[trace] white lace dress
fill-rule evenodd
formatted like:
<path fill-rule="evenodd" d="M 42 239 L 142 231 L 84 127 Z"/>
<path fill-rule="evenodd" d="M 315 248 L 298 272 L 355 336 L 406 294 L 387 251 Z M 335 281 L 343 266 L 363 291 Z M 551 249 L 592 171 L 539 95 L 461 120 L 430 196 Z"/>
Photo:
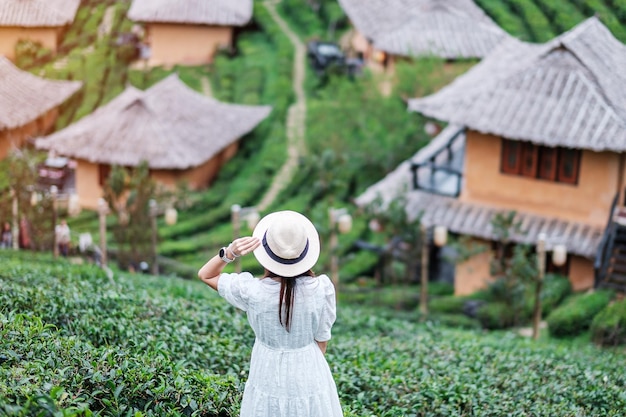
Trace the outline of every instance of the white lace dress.
<path fill-rule="evenodd" d="M 248 320 L 256 335 L 256 339 L 252 352 L 249 376 L 245 386 L 240 417 L 342 417 L 342 412 L 335 383 L 326 360 L 315 341 L 328 341 L 331 337 L 331 329 L 336 317 L 336 306 L 334 286 L 326 275 L 297 278 L 295 300 L 290 332 L 285 331 L 278 318 L 278 304 L 280 283 L 271 279 L 259 279 L 246 272 L 239 274 L 221 274 L 218 284 L 218 293 L 234 306 L 247 312 Z"/>

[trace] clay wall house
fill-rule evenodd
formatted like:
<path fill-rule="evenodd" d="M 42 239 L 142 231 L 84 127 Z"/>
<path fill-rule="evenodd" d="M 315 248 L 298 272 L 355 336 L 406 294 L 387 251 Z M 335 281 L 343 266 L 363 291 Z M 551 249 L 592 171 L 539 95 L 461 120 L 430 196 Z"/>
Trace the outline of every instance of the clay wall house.
<path fill-rule="evenodd" d="M 63 81 L 44 79 L 22 70 L 13 65 L 6 57 L 0 56 L 0 159 L 5 158 L 11 149 L 22 147 L 30 138 L 49 133 L 56 122 L 59 106 L 81 88 L 83 82 L 75 81 Z"/>
<path fill-rule="evenodd" d="M 451 232 L 472 237 L 487 244 L 495 238 L 491 222 L 496 213 L 515 211 L 522 227 L 521 232 L 512 236 L 514 242 L 534 245 L 540 233 L 546 233 L 548 252 L 557 244 L 565 244 L 569 254 L 567 264 L 561 272 L 567 274 L 575 290 L 583 290 L 599 285 L 626 289 L 626 269 L 620 262 L 620 214 L 624 205 L 624 187 L 626 176 L 626 74 L 619 68 L 626 68 L 626 46 L 619 42 L 595 16 L 549 42 L 539 45 L 508 39 L 480 63 L 439 92 L 427 97 L 409 100 L 409 109 L 450 124 L 434 141 L 391 174 L 359 197 L 358 204 L 366 204 L 378 194 L 388 199 L 405 187 L 409 187 L 407 212 L 416 217 L 422 211 L 425 224 L 447 226 Z M 489 280 L 489 253 L 482 253 L 455 268 L 455 288 L 457 294 L 467 294 L 484 287 Z"/>
<path fill-rule="evenodd" d="M 252 130 L 270 114 L 271 106 L 252 106 L 223 103 L 194 91 L 188 87 L 173 74 L 143 92 L 131 86 L 110 102 L 66 128 L 47 136 L 36 140 L 36 148 L 52 150 L 59 155 L 76 159 L 76 192 L 83 207 L 95 209 L 99 198 L 103 196 L 102 187 L 113 165 L 136 167 L 144 160 L 148 163 L 152 176 L 159 183 L 172 188 L 180 181 L 186 181 L 193 190 L 208 186 L 225 162 L 235 155 L 240 139 Z"/>
<path fill-rule="evenodd" d="M 211 63 L 215 54 L 218 49 L 232 46 L 235 27 L 243 26 L 251 20 L 253 12 L 253 0 L 188 0 L 184 1 L 170 0 L 134 0 L 127 14 L 132 21 L 144 24 L 145 30 L 144 42 L 149 46 L 148 66 L 171 66 L 176 64 L 195 65 Z"/>
<path fill-rule="evenodd" d="M 338 0 L 355 29 L 350 38 L 350 47 L 367 61 L 381 63 L 390 66 L 399 57 L 435 56 L 450 60 L 465 58 L 481 58 L 488 54 L 498 43 L 510 36 L 493 22 L 472 0 L 416 0 L 412 1 L 400 0 Z"/>
<path fill-rule="evenodd" d="M 12 60 L 15 58 L 15 46 L 19 40 L 28 40 L 41 43 L 43 47 L 55 51 L 60 43 L 63 33 L 74 20 L 78 8 L 81 0 L 0 0 L 0 54 L 5 56 Z"/>

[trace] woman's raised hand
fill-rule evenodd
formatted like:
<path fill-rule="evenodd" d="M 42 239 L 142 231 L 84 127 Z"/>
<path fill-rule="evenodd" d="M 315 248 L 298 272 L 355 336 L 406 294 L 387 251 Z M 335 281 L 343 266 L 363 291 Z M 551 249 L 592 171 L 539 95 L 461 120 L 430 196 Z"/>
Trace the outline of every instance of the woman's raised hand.
<path fill-rule="evenodd" d="M 255 237 L 250 237 L 248 236 L 235 239 L 227 248 L 230 253 L 235 257 L 239 257 L 250 253 L 256 249 L 261 243 L 259 239 Z"/>

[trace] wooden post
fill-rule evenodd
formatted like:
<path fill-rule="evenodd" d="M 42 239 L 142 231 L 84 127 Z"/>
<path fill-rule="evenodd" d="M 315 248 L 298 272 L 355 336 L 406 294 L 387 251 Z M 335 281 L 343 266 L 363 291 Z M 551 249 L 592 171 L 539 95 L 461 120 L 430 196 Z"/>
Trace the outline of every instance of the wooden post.
<path fill-rule="evenodd" d="M 157 218 L 157 204 L 155 200 L 151 199 L 149 202 L 149 214 L 151 222 L 152 236 L 152 259 L 153 257 L 152 274 L 155 275 L 159 275 L 158 256 L 157 243 L 158 239 Z"/>
<path fill-rule="evenodd" d="M 427 227 L 421 223 L 420 232 L 422 246 L 421 255 L 421 273 L 420 280 L 421 284 L 420 295 L 420 311 L 423 316 L 427 316 L 428 312 L 428 275 L 429 247 Z"/>
<path fill-rule="evenodd" d="M 58 189 L 54 184 L 50 189 L 52 201 L 52 216 L 53 220 L 52 224 L 53 238 L 53 254 L 56 259 L 59 255 L 59 251 L 56 231 L 57 217 L 57 205 Z"/>
<path fill-rule="evenodd" d="M 17 192 L 11 187 L 12 205 L 12 247 L 15 251 L 19 249 L 19 204 Z"/>
<path fill-rule="evenodd" d="M 98 202 L 99 226 L 100 244 L 101 258 L 100 262 L 102 268 L 105 268 L 107 264 L 107 256 L 106 233 L 106 218 L 108 209 L 107 204 L 105 200 L 101 198 Z"/>
<path fill-rule="evenodd" d="M 339 263 L 337 251 L 338 249 L 337 221 L 336 216 L 335 209 L 331 208 L 329 210 L 330 231 L 329 242 L 331 255 L 330 262 L 331 275 L 331 279 L 336 289 L 338 288 L 339 280 Z"/>
<path fill-rule="evenodd" d="M 231 207 L 231 219 L 233 230 L 233 240 L 234 240 L 240 237 L 241 229 L 241 206 L 236 204 Z M 240 273 L 242 268 L 240 259 L 237 257 L 234 261 L 234 267 L 236 273 Z"/>
<path fill-rule="evenodd" d="M 537 243 L 537 261 L 538 273 L 535 290 L 535 301 L 533 315 L 533 323 L 532 336 L 534 340 L 537 340 L 539 336 L 539 328 L 541 320 L 542 312 L 541 294 L 545 271 L 546 263 L 546 255 L 545 242 L 546 238 L 544 234 L 540 234 Z"/>

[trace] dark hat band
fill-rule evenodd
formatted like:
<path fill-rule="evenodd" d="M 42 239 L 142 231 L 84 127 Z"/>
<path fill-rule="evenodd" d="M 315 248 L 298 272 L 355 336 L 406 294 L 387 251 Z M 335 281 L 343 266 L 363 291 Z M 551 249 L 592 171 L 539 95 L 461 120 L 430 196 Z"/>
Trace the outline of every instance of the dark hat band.
<path fill-rule="evenodd" d="M 266 238 L 267 232 L 263 235 L 262 244 L 270 258 L 275 261 L 281 264 L 288 265 L 292 265 L 302 261 L 305 258 L 309 248 L 309 241 L 307 237 L 306 245 L 302 253 L 298 257 L 293 259 L 289 259 L 283 258 L 274 253 L 268 244 Z"/>

